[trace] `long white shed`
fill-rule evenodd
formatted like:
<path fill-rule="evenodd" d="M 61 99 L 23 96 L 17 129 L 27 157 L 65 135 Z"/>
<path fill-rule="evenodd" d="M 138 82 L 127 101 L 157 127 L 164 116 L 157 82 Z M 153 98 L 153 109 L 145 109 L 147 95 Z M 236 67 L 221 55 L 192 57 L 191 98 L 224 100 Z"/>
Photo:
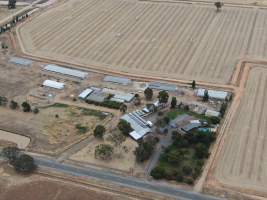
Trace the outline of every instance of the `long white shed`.
<path fill-rule="evenodd" d="M 46 80 L 43 82 L 43 86 L 52 88 L 57 89 L 64 89 L 65 84 L 63 83 L 58 82 L 56 81 L 50 80 Z"/>

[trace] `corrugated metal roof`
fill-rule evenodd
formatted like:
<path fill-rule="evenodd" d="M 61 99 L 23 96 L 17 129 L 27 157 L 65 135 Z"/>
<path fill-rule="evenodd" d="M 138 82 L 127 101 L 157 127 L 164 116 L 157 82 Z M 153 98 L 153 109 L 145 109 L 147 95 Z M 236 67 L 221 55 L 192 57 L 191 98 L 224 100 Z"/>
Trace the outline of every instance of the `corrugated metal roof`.
<path fill-rule="evenodd" d="M 65 84 L 63 83 L 58 82 L 51 80 L 46 80 L 43 82 L 43 86 L 49 87 L 57 89 L 63 89 Z"/>
<path fill-rule="evenodd" d="M 33 61 L 31 60 L 18 57 L 11 57 L 9 61 L 10 62 L 15 64 L 27 66 L 32 65 Z"/>
<path fill-rule="evenodd" d="M 111 82 L 119 84 L 126 85 L 131 84 L 132 81 L 130 79 L 122 77 L 108 76 L 106 76 L 103 80 L 107 82 Z"/>
<path fill-rule="evenodd" d="M 154 89 L 160 90 L 171 91 L 175 91 L 177 90 L 177 86 L 173 84 L 162 83 L 158 82 L 152 82 L 154 83 L 149 83 L 148 86 L 149 88 Z"/>
<path fill-rule="evenodd" d="M 131 100 L 134 98 L 134 94 L 128 93 L 126 93 L 119 91 L 107 88 L 103 88 L 102 91 L 106 93 L 112 94 L 115 96 L 112 98 L 121 99 L 127 102 L 133 101 Z"/>
<path fill-rule="evenodd" d="M 62 67 L 55 65 L 46 65 L 44 68 L 45 70 L 53 72 L 62 74 L 70 76 L 73 76 L 81 79 L 85 79 L 88 75 L 88 73 L 86 72 L 81 71 L 68 68 Z"/>
<path fill-rule="evenodd" d="M 94 91 L 91 89 L 85 89 L 81 94 L 80 92 L 79 98 L 85 99 L 88 95 L 92 93 Z"/>
<path fill-rule="evenodd" d="M 228 94 L 228 92 L 222 91 L 212 90 L 208 90 L 208 94 L 210 98 L 211 98 L 217 99 L 224 100 L 227 98 Z M 198 89 L 196 93 L 197 96 L 199 97 L 203 97 L 205 92 L 205 89 Z"/>
<path fill-rule="evenodd" d="M 220 112 L 215 111 L 211 110 L 207 110 L 205 113 L 206 117 L 207 116 L 219 117 L 220 116 Z"/>
<path fill-rule="evenodd" d="M 147 133 L 151 132 L 151 129 L 145 124 L 148 124 L 143 121 L 146 121 L 143 119 L 139 119 L 142 117 L 138 116 L 138 117 L 133 115 L 125 114 L 120 118 L 130 123 L 132 128 L 134 129 L 134 132 L 132 132 L 132 135 L 130 134 L 133 138 L 137 140 L 136 138 L 140 139 L 141 138 L 147 134 Z"/>
<path fill-rule="evenodd" d="M 197 128 L 201 126 L 201 124 L 199 123 L 190 123 L 188 124 L 183 127 L 182 126 L 182 130 L 186 131 L 187 132 L 195 128 Z"/>

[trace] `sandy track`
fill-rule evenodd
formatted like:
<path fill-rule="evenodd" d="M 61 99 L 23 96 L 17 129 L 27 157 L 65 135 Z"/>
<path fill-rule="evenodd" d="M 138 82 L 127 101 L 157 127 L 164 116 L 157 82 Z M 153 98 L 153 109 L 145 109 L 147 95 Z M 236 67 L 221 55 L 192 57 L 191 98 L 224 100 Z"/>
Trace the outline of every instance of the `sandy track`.
<path fill-rule="evenodd" d="M 92 0 L 87 1 L 83 0 L 70 1 L 46 12 L 22 26 L 18 30 L 23 48 L 28 54 L 49 59 L 53 59 L 86 66 L 90 68 L 115 70 L 137 74 L 188 80 L 194 79 L 201 81 L 225 84 L 229 82 L 235 66 L 240 58 L 246 56 L 248 52 L 252 55 L 260 55 L 267 58 L 265 44 L 267 40 L 266 35 L 267 28 L 259 28 L 266 22 L 265 17 L 267 11 L 250 8 L 224 7 L 223 12 L 216 14 L 213 6 L 200 6 L 177 4 L 161 4 L 142 2 L 115 0 L 102 0 L 98 1 Z M 253 25 L 256 19 L 258 24 Z M 251 47 L 250 42 L 256 45 Z"/>
<path fill-rule="evenodd" d="M 9 132 L 8 132 L 1 130 L 0 131 L 0 140 L 2 140 L 10 142 L 17 144 L 17 147 L 21 149 L 27 149 L 25 148 L 29 145 L 30 141 L 30 138 L 25 136 L 20 135 Z"/>
<path fill-rule="evenodd" d="M 266 146 L 267 142 L 267 135 L 266 131 L 267 125 L 267 104 L 266 98 L 267 76 L 267 70 L 258 66 L 256 68 L 252 68 L 249 75 L 246 85 L 244 95 L 241 100 L 240 105 L 227 131 L 228 131 L 222 150 L 219 155 L 217 166 L 215 170 L 215 177 L 220 182 L 226 185 L 249 190 L 253 190 L 263 194 L 266 193 L 267 183 L 267 150 Z"/>

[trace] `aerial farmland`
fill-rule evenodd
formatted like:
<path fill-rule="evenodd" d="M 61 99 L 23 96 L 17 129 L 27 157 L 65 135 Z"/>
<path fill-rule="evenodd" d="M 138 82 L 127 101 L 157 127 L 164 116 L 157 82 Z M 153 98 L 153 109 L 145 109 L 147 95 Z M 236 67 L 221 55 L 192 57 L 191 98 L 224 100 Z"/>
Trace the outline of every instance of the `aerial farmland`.
<path fill-rule="evenodd" d="M 267 53 L 266 45 L 267 40 L 266 29 L 266 12 L 249 8 L 225 7 L 223 13 L 216 13 L 213 7 L 162 3 L 153 3 L 115 0 L 89 1 L 78 0 L 80 1 L 69 1 L 40 15 L 18 29 L 18 34 L 24 52 L 31 55 L 78 64 L 88 68 L 92 68 L 100 70 L 117 71 L 123 73 L 189 80 L 195 79 L 201 81 L 225 84 L 229 82 L 236 65 L 240 59 L 254 55 L 264 58 Z"/>
<path fill-rule="evenodd" d="M 6 9 L 4 0 L 0 9 L 0 173 L 10 174 L 9 180 L 17 179 L 16 156 L 25 153 L 37 163 L 40 174 L 29 175 L 28 179 L 49 189 L 48 182 L 61 183 L 55 187 L 72 187 L 71 183 L 84 187 L 92 186 L 100 190 L 114 192 L 114 199 L 126 198 L 135 199 L 203 199 L 214 200 L 218 197 L 224 199 L 259 199 L 267 197 L 267 119 L 266 87 L 267 82 L 267 0 L 226 0 L 222 2 L 210 0 L 39 0 L 19 0 L 16 9 Z M 8 195 L 13 186 L 5 184 L 5 177 L 0 182 L 4 187 L 0 188 L 0 200 L 2 190 Z M 15 149 L 18 153 L 10 158 L 8 152 Z M 27 9 L 17 12 L 22 5 L 28 5 Z"/>
<path fill-rule="evenodd" d="M 266 142 L 267 135 L 266 134 L 266 117 L 267 119 L 266 100 L 267 74 L 266 67 L 260 66 L 252 66 L 246 86 L 244 95 L 232 121 L 228 129 L 226 141 L 219 157 L 218 165 L 215 171 L 215 176 L 218 180 L 226 185 L 239 188 L 256 191 L 260 194 L 266 194 L 267 180 L 267 166 L 266 159 L 267 155 Z"/>

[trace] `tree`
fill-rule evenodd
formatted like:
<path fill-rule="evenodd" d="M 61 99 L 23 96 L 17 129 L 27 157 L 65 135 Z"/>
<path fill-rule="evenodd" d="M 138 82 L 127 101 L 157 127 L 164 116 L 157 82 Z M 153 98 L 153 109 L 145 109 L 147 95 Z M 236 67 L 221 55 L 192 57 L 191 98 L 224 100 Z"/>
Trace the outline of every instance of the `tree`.
<path fill-rule="evenodd" d="M 221 11 L 221 9 L 223 5 L 223 3 L 221 2 L 215 2 L 214 5 L 216 6 L 217 10 L 217 12 Z"/>
<path fill-rule="evenodd" d="M 177 102 L 177 101 L 176 97 L 172 97 L 171 104 L 171 108 L 176 108 Z"/>
<path fill-rule="evenodd" d="M 15 9 L 16 7 L 16 0 L 9 0 L 8 3 L 8 8 L 11 9 Z"/>
<path fill-rule="evenodd" d="M 156 138 L 150 137 L 149 137 L 144 141 L 142 140 L 136 149 L 135 152 L 137 162 L 143 162 L 149 159 L 153 152 L 156 144 L 157 142 Z"/>
<path fill-rule="evenodd" d="M 163 120 L 165 124 L 169 124 L 170 120 L 171 119 L 167 116 L 166 115 L 163 119 Z"/>
<path fill-rule="evenodd" d="M 135 94 L 134 104 L 135 106 L 139 106 L 141 103 L 141 99 L 139 94 Z"/>
<path fill-rule="evenodd" d="M 34 114 L 38 114 L 39 113 L 39 109 L 38 108 L 34 108 L 33 111 Z"/>
<path fill-rule="evenodd" d="M 22 106 L 24 112 L 30 112 L 31 111 L 31 107 L 30 104 L 25 101 L 26 102 L 23 102 L 21 106 Z"/>
<path fill-rule="evenodd" d="M 158 166 L 154 168 L 151 172 L 151 176 L 155 179 L 161 179 L 165 177 L 165 173 L 166 173 L 164 168 L 160 166 Z"/>
<path fill-rule="evenodd" d="M 193 80 L 191 85 L 193 90 L 194 89 L 196 88 L 196 82 L 197 81 Z"/>
<path fill-rule="evenodd" d="M 222 117 L 223 117 L 227 108 L 227 102 L 223 102 L 220 109 L 220 113 Z"/>
<path fill-rule="evenodd" d="M 126 113 L 127 109 L 127 105 L 123 104 L 120 106 L 120 110 L 122 113 Z"/>
<path fill-rule="evenodd" d="M 9 160 L 10 163 L 13 164 L 17 158 L 19 154 L 19 149 L 16 147 L 5 147 L 2 151 L 2 155 Z"/>
<path fill-rule="evenodd" d="M 15 170 L 18 172 L 25 173 L 29 173 L 33 172 L 36 168 L 36 166 L 33 158 L 30 156 L 26 154 L 22 154 L 15 160 L 14 164 Z"/>
<path fill-rule="evenodd" d="M 103 136 L 106 130 L 104 126 L 102 125 L 97 125 L 94 130 L 94 136 L 97 138 L 103 138 Z"/>
<path fill-rule="evenodd" d="M 118 124 L 118 129 L 126 136 L 128 136 L 130 132 L 134 131 L 133 130 L 130 123 L 122 119 L 121 119 Z"/>
<path fill-rule="evenodd" d="M 203 101 L 206 102 L 210 99 L 209 98 L 208 90 L 205 90 L 204 92 Z"/>
<path fill-rule="evenodd" d="M 108 144 L 99 144 L 101 145 L 97 145 L 95 149 L 95 157 L 96 159 L 107 160 L 111 160 L 112 158 L 113 152 L 114 150 L 112 146 Z"/>
<path fill-rule="evenodd" d="M 192 174 L 193 170 L 191 166 L 187 165 L 185 165 L 185 167 L 184 165 L 182 169 L 184 174 L 188 176 Z"/>
<path fill-rule="evenodd" d="M 0 106 L 6 106 L 8 101 L 8 99 L 6 97 L 0 96 Z"/>
<path fill-rule="evenodd" d="M 208 149 L 209 150 L 204 144 L 200 143 L 198 143 L 195 148 L 195 156 L 200 159 L 207 158 L 209 155 Z"/>
<path fill-rule="evenodd" d="M 169 96 L 168 92 L 164 91 L 160 91 L 158 95 L 159 101 L 159 103 L 167 103 L 169 98 Z"/>
<path fill-rule="evenodd" d="M 146 88 L 144 92 L 144 93 L 146 100 L 152 100 L 153 96 L 153 90 L 150 88 Z"/>
<path fill-rule="evenodd" d="M 12 100 L 11 101 L 9 107 L 14 110 L 18 108 L 18 103 Z"/>

